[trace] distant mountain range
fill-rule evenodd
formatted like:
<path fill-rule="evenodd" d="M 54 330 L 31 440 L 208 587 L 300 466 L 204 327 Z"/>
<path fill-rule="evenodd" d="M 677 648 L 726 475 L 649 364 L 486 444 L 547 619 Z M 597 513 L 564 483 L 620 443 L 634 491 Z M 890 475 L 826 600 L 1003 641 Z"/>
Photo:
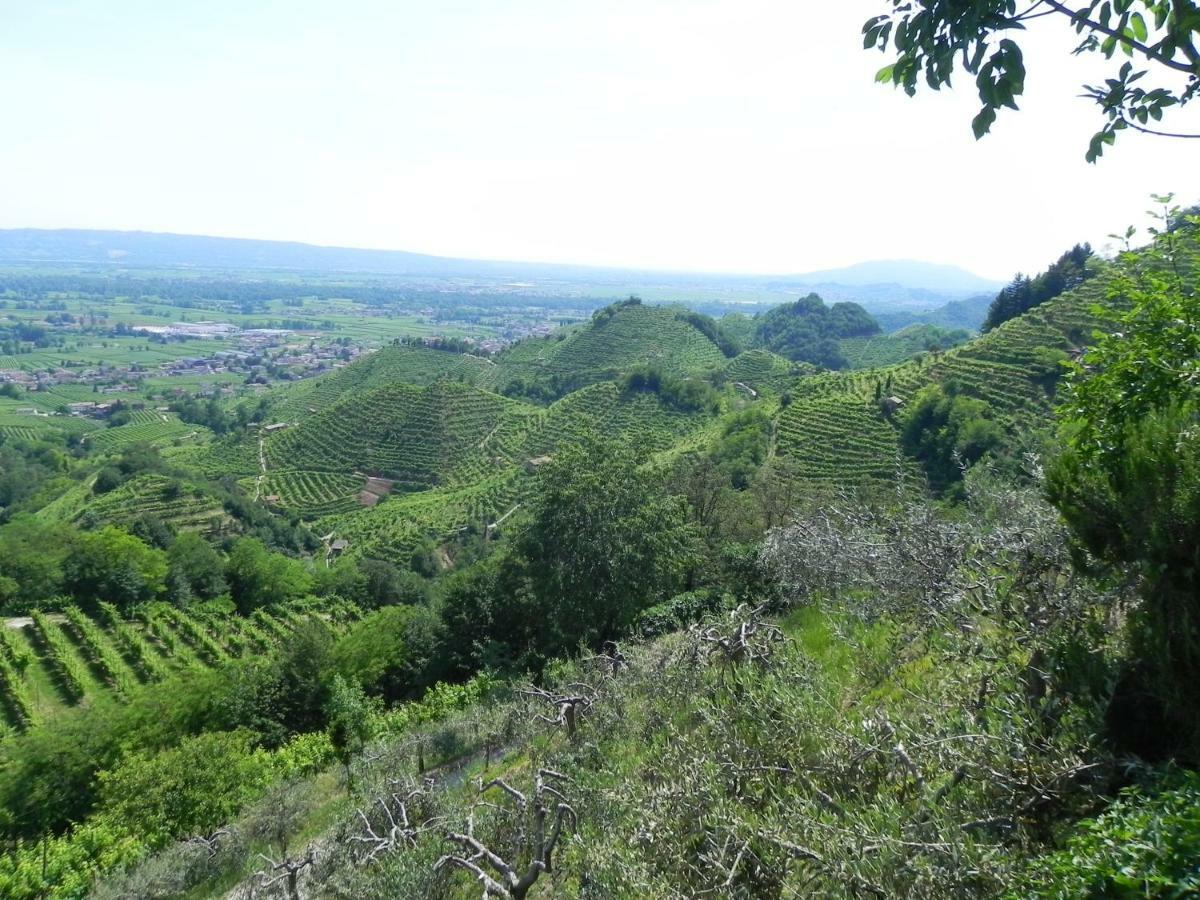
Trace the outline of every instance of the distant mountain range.
<path fill-rule="evenodd" d="M 863 262 L 849 267 L 782 276 L 729 274 L 717 275 L 524 262 L 475 260 L 433 256 L 399 251 L 329 247 L 300 243 L 158 233 L 65 229 L 59 230 L 15 229 L 0 231 L 0 264 L 55 264 L 214 269 L 260 269 L 401 276 L 576 280 L 639 280 L 650 284 L 695 282 L 707 284 L 756 285 L 788 293 L 803 287 L 840 286 L 855 288 L 901 287 L 907 292 L 930 292 L 929 301 L 945 301 L 948 295 L 965 296 L 974 293 L 993 292 L 1001 285 L 957 267 L 907 260 Z"/>
<path fill-rule="evenodd" d="M 1002 283 L 982 277 L 956 266 L 910 260 L 862 261 L 847 267 L 805 273 L 787 279 L 815 283 L 834 283 L 849 286 L 858 286 L 892 284 L 941 292 L 985 292 L 998 290 Z"/>

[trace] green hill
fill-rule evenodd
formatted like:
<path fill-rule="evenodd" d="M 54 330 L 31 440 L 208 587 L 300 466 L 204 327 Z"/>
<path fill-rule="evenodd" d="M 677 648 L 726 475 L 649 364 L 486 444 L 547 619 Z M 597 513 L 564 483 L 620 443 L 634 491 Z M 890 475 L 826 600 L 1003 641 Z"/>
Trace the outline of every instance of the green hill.
<path fill-rule="evenodd" d="M 425 385 L 444 378 L 473 382 L 492 365 L 489 360 L 475 356 L 415 346 L 389 345 L 369 354 L 329 374 L 295 383 L 279 390 L 272 411 L 277 421 L 295 421 L 326 409 L 351 392 L 363 392 L 398 382 L 416 385 Z"/>
<path fill-rule="evenodd" d="M 264 450 L 268 471 L 360 472 L 397 481 L 403 489 L 420 489 L 435 485 L 468 481 L 510 460 L 504 451 L 511 432 L 520 432 L 526 419 L 537 414 L 531 407 L 461 383 L 441 381 L 424 387 L 401 383 L 350 394 L 318 414 L 302 419 L 298 425 L 265 437 Z"/>
<path fill-rule="evenodd" d="M 757 316 L 754 321 L 753 344 L 779 354 L 791 360 L 832 368 L 845 368 L 848 364 L 839 349 L 838 342 L 844 339 L 871 336 L 881 331 L 878 324 L 860 305 L 850 302 L 840 302 L 827 307 L 817 294 L 813 293 L 792 303 L 781 304 Z"/>

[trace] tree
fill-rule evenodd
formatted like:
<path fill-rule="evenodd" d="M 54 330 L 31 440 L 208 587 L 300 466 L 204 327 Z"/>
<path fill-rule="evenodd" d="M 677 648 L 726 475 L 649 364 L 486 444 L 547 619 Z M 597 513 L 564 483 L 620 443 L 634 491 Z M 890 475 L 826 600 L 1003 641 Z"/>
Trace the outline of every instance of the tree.
<path fill-rule="evenodd" d="M 515 549 L 548 640 L 547 654 L 568 652 L 582 640 L 593 644 L 622 635 L 639 611 L 671 596 L 682 587 L 686 574 L 696 561 L 699 535 L 689 522 L 685 500 L 665 494 L 659 479 L 640 466 L 646 454 L 629 442 L 615 444 L 592 434 L 579 445 L 564 449 L 539 472 L 538 491 L 529 525 L 516 541 Z"/>
<path fill-rule="evenodd" d="M 1110 289 L 1112 299 L 1123 308 L 1069 376 L 1060 413 L 1060 450 L 1047 471 L 1049 494 L 1084 547 L 1101 559 L 1139 575 L 1142 604 L 1133 619 L 1135 663 L 1152 683 L 1152 690 L 1173 714 L 1172 728 L 1200 755 L 1200 704 L 1194 687 L 1200 677 L 1200 454 L 1200 385 L 1196 366 L 1200 355 L 1200 298 L 1193 266 L 1199 249 L 1196 230 L 1162 230 L 1149 249 L 1120 257 Z M 1174 214 L 1167 196 L 1164 218 L 1168 223 Z"/>
<path fill-rule="evenodd" d="M 1090 245 L 1085 243 L 1077 245 L 1063 254 L 1044 272 L 1032 279 L 1020 274 L 1008 285 L 1000 291 L 990 306 L 981 330 L 986 332 L 1079 285 L 1093 274 L 1087 265 L 1092 253 Z"/>
<path fill-rule="evenodd" d="M 107 526 L 95 532 L 79 534 L 74 551 L 64 564 L 65 585 L 80 604 L 93 606 L 101 599 L 119 606 L 128 606 L 153 599 L 163 592 L 168 569 L 166 554 L 150 547 L 136 537 L 114 526 Z"/>
<path fill-rule="evenodd" d="M 264 752 L 253 750 L 253 735 L 245 731 L 205 733 L 185 739 L 176 747 L 159 752 L 145 751 L 127 755 L 113 770 L 99 774 L 101 814 L 113 819 L 131 834 L 136 834 L 151 846 L 161 845 L 168 839 L 214 828 L 227 821 L 266 784 L 270 774 L 270 759 Z"/>
<path fill-rule="evenodd" d="M 985 401 L 960 395 L 952 382 L 946 390 L 939 384 L 929 385 L 917 393 L 903 416 L 901 437 L 905 450 L 921 461 L 934 488 L 942 491 L 960 480 L 963 468 L 977 461 L 987 452 L 1003 442 L 1003 431 L 991 417 L 991 409 Z"/>
<path fill-rule="evenodd" d="M 78 536 L 74 529 L 61 523 L 51 523 L 22 514 L 0 528 L 0 573 L 12 582 L 7 589 L 6 608 L 11 612 L 25 612 L 30 608 L 47 602 L 64 590 L 64 566 L 74 547 Z"/>
<path fill-rule="evenodd" d="M 572 652 L 583 642 L 593 646 L 624 634 L 640 611 L 663 601 L 681 590 L 699 558 L 700 534 L 689 520 L 685 498 L 668 495 L 659 477 L 644 468 L 645 452 L 629 442 L 606 442 L 591 433 L 577 445 L 560 448 L 554 459 L 539 470 L 536 497 L 510 548 L 449 579 L 442 596 L 447 662 L 458 671 L 471 671 L 485 665 L 538 669 L 550 658 Z"/>
<path fill-rule="evenodd" d="M 334 668 L 348 681 L 390 701 L 417 698 L 435 679 L 431 673 L 439 636 L 438 632 L 439 622 L 435 614 L 426 607 L 406 606 L 389 606 L 372 613 L 353 625 L 337 642 L 332 652 Z"/>
<path fill-rule="evenodd" d="M 848 364 L 841 352 L 838 341 L 843 338 L 874 335 L 880 332 L 880 325 L 858 304 L 843 301 L 826 308 L 823 300 L 814 292 L 795 302 L 774 307 L 755 319 L 754 343 L 797 362 L 807 362 L 833 369 L 846 368 Z"/>
<path fill-rule="evenodd" d="M 1084 85 L 1085 95 L 1099 105 L 1107 121 L 1092 137 L 1085 157 L 1093 163 L 1125 128 L 1168 137 L 1196 138 L 1200 135 L 1165 132 L 1153 127 L 1168 109 L 1189 103 L 1200 89 L 1200 9 L 1193 0 L 1079 0 L 1072 7 L 1056 0 L 975 0 L 950 3 L 945 0 L 887 0 L 887 13 L 870 18 L 863 26 L 864 48 L 895 49 L 895 60 L 880 70 L 875 79 L 902 87 L 911 97 L 922 77 L 933 90 L 949 84 L 956 66 L 974 76 L 982 108 L 971 125 L 977 139 L 989 131 L 1001 106 L 1017 110 L 1017 98 L 1023 93 L 1026 71 L 1022 50 L 1014 37 L 1032 21 L 1052 18 L 1074 29 L 1082 38 L 1074 53 L 1098 52 L 1110 60 L 1119 51 L 1130 58 L 1101 86 Z M 1151 73 L 1165 78 L 1165 86 L 1147 87 L 1142 80 Z"/>
<path fill-rule="evenodd" d="M 234 600 L 242 612 L 248 612 L 262 606 L 294 600 L 305 594 L 311 586 L 311 577 L 299 561 L 269 551 L 262 542 L 255 538 L 242 538 L 236 542 L 228 557 L 225 573 Z"/>
<path fill-rule="evenodd" d="M 330 684 L 326 710 L 328 722 L 327 732 L 335 752 L 344 768 L 348 794 L 353 790 L 351 763 L 355 755 L 361 753 L 372 734 L 371 706 L 359 685 L 348 682 L 339 675 L 335 675 Z"/>
<path fill-rule="evenodd" d="M 229 589 L 223 573 L 224 565 L 220 555 L 199 535 L 194 532 L 185 532 L 177 537 L 167 552 L 171 576 L 187 585 L 189 593 L 202 599 L 211 599 L 219 596 Z"/>

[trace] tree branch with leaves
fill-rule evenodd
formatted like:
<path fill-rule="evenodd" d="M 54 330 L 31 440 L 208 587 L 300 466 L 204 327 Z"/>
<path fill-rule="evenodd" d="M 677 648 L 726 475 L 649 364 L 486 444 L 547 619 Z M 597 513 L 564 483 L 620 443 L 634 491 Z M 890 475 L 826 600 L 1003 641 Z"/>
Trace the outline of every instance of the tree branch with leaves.
<path fill-rule="evenodd" d="M 989 132 L 1001 107 L 1017 109 L 1017 98 L 1023 94 L 1026 76 L 1025 58 L 1016 37 L 1034 20 L 1057 18 L 1083 38 L 1073 53 L 1098 52 L 1111 61 L 1118 52 L 1129 58 L 1101 85 L 1085 85 L 1083 95 L 1099 105 L 1107 121 L 1089 142 L 1086 158 L 1094 163 L 1122 130 L 1130 129 L 1170 138 L 1200 138 L 1200 134 L 1163 131 L 1155 126 L 1167 110 L 1188 104 L 1200 89 L 1200 7 L 1192 0 L 1094 0 L 1073 6 L 1053 0 L 976 0 L 972 3 L 938 0 L 889 0 L 889 12 L 870 18 L 863 26 L 864 48 L 895 52 L 897 58 L 877 72 L 877 81 L 901 87 L 912 97 L 922 79 L 934 91 L 949 85 L 956 67 L 974 76 L 982 107 L 971 124 L 977 140 Z M 1153 72 L 1164 80 L 1151 87 L 1143 80 Z"/>

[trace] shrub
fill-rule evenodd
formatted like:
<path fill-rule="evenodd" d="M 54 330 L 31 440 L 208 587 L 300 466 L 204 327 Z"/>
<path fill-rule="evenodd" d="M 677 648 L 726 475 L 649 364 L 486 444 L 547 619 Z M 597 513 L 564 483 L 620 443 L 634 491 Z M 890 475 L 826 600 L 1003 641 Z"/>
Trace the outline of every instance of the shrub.
<path fill-rule="evenodd" d="M 1036 896 L 1069 898 L 1082 897 L 1180 897 L 1200 895 L 1200 772 L 1171 772 L 1163 779 L 1156 792 L 1130 787 L 1099 817 L 1081 822 L 1062 850 L 1034 861 L 1012 897 Z"/>

